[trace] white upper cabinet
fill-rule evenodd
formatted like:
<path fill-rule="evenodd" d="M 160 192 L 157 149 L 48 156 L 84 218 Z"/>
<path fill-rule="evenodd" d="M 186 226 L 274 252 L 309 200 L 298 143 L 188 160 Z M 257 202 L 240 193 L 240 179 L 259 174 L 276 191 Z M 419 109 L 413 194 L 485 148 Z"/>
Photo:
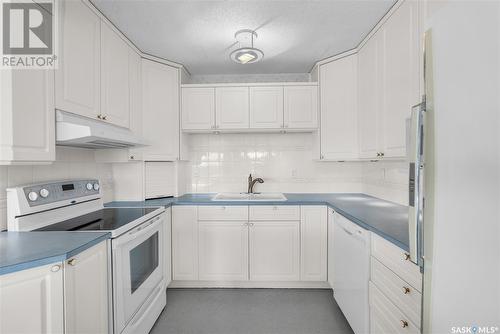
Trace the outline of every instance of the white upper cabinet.
<path fill-rule="evenodd" d="M 54 100 L 54 78 L 52 70 L 10 70 L 2 69 L 0 75 L 0 164 L 50 162 L 55 160 L 55 123 Z M 29 98 L 27 98 L 26 92 L 29 92 Z"/>
<path fill-rule="evenodd" d="M 375 159 L 384 158 L 403 158 L 406 154 L 406 120 L 410 115 L 411 107 L 419 102 L 419 75 L 420 71 L 418 3 L 413 1 L 404 1 L 401 5 L 388 19 L 360 50 L 358 55 L 359 61 L 359 93 L 358 97 L 359 111 L 359 149 L 361 158 Z"/>
<path fill-rule="evenodd" d="M 217 87 L 215 90 L 216 112 L 216 129 L 249 129 L 249 87 Z"/>
<path fill-rule="evenodd" d="M 181 112 L 182 126 L 182 130 L 210 130 L 215 128 L 215 88 L 182 88 L 182 114 Z"/>
<path fill-rule="evenodd" d="M 359 154 L 361 158 L 376 158 L 379 151 L 379 132 L 381 100 L 380 91 L 382 82 L 381 77 L 381 70 L 380 66 L 381 62 L 381 42 L 379 34 L 374 34 L 358 53 L 358 112 Z"/>
<path fill-rule="evenodd" d="M 143 115 L 142 119 L 143 127 L 143 140 L 147 146 L 141 149 L 143 153 L 143 159 L 150 161 L 174 161 L 178 159 L 179 149 L 179 69 L 152 61 L 144 59 L 142 61 L 142 94 L 143 106 L 142 111 Z"/>
<path fill-rule="evenodd" d="M 64 333 L 64 319 L 63 304 L 64 300 L 63 281 L 63 271 L 61 263 L 56 263 L 4 275 L 0 276 L 0 313 L 2 318 L 0 322 L 0 333 Z"/>
<path fill-rule="evenodd" d="M 384 115 L 382 119 L 383 135 L 382 151 L 385 157 L 404 157 L 406 153 L 406 119 L 410 117 L 411 107 L 419 103 L 419 46 L 418 23 L 418 1 L 405 1 L 384 25 L 384 62 L 383 109 Z"/>
<path fill-rule="evenodd" d="M 318 125 L 318 88 L 315 86 L 284 86 L 284 127 L 287 129 L 315 129 Z"/>
<path fill-rule="evenodd" d="M 320 66 L 320 85 L 321 132 L 320 130 L 321 140 L 321 159 L 332 160 L 348 160 L 358 158 L 357 131 L 357 55 L 354 54 L 331 62 Z"/>
<path fill-rule="evenodd" d="M 100 108 L 100 56 L 101 38 L 100 34 L 101 22 L 99 17 L 81 1 L 60 1 L 60 23 L 59 27 L 60 33 L 60 50 L 59 67 L 56 71 L 56 108 L 91 118 L 96 118 L 101 115 Z"/>
<path fill-rule="evenodd" d="M 283 86 L 262 86 L 260 87 L 250 87 L 250 128 L 261 129 L 276 129 L 283 128 L 283 118 L 284 114 L 283 105 Z"/>
<path fill-rule="evenodd" d="M 102 22 L 101 27 L 101 109 L 102 119 L 116 125 L 128 128 L 130 127 L 130 99 L 129 101 L 130 87 L 129 58 L 129 47 L 123 39 L 104 22 Z"/>

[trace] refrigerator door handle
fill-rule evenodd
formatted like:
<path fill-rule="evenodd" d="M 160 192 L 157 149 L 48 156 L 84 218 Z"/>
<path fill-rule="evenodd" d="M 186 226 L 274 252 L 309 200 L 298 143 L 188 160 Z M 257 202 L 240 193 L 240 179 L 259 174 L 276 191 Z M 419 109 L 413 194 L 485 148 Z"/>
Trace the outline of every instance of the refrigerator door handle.
<path fill-rule="evenodd" d="M 411 117 L 407 122 L 407 156 L 409 172 L 409 178 L 408 182 L 409 190 L 409 210 L 408 214 L 409 224 L 409 237 L 410 259 L 413 262 L 421 266 L 423 258 L 423 212 L 424 194 L 423 190 L 424 180 L 424 141 L 425 101 L 412 107 Z"/>

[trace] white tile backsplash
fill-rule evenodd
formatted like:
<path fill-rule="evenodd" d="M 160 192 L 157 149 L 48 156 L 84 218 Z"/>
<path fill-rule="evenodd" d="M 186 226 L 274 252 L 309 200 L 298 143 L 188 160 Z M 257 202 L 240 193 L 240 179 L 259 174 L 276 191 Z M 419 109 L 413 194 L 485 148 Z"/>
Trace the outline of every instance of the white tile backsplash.
<path fill-rule="evenodd" d="M 255 177 L 262 177 L 266 183 L 256 185 L 256 191 L 303 192 L 360 192 L 362 188 L 362 163 L 356 163 L 320 162 L 314 161 L 313 151 L 314 139 L 313 135 L 309 133 L 289 133 L 285 134 L 192 134 L 190 140 L 190 158 L 189 167 L 191 171 L 191 186 L 188 192 L 238 192 L 247 190 L 247 178 L 250 172 Z"/>
<path fill-rule="evenodd" d="M 56 162 L 46 165 L 22 165 L 0 166 L 0 230 L 6 229 L 7 220 L 6 197 L 6 188 L 18 186 L 26 184 L 57 180 L 61 180 L 73 178 L 82 178 L 95 177 L 101 180 L 101 188 L 103 192 L 103 198 L 105 202 L 113 200 L 113 177 L 111 164 L 107 164 L 95 163 L 93 150 L 58 147 L 56 149 Z"/>
<path fill-rule="evenodd" d="M 408 169 L 407 164 L 403 161 L 380 161 L 378 162 L 364 162 L 362 170 L 363 192 L 370 195 L 384 199 L 404 205 L 408 205 Z"/>

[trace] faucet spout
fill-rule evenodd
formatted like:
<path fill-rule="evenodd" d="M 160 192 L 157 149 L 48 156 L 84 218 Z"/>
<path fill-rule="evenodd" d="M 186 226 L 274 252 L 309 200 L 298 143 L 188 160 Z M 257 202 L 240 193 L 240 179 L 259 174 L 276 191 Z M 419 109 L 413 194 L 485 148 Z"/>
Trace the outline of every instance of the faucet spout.
<path fill-rule="evenodd" d="M 248 178 L 248 193 L 253 193 L 253 190 L 255 183 L 264 183 L 264 180 L 261 178 L 259 178 L 253 179 L 251 173 Z"/>

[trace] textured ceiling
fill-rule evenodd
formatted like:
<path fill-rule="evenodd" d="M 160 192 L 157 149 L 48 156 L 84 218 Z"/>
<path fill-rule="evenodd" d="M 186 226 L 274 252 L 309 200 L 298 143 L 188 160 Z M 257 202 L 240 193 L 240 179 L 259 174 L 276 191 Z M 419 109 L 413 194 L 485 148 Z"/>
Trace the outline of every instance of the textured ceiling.
<path fill-rule="evenodd" d="M 275 73 L 301 73 L 308 72 L 315 61 L 346 51 L 355 47 L 389 9 L 396 0 L 339 0 L 293 1 L 289 0 L 273 1 L 217 1 L 213 0 L 197 1 L 147 0 L 93 0 L 94 4 L 124 33 L 144 52 L 185 65 L 192 74 L 252 74 Z M 255 29 L 259 35 L 254 46 L 264 51 L 264 60 L 258 63 L 242 65 L 234 63 L 229 59 L 230 47 L 235 41 L 234 34 L 238 29 Z"/>

